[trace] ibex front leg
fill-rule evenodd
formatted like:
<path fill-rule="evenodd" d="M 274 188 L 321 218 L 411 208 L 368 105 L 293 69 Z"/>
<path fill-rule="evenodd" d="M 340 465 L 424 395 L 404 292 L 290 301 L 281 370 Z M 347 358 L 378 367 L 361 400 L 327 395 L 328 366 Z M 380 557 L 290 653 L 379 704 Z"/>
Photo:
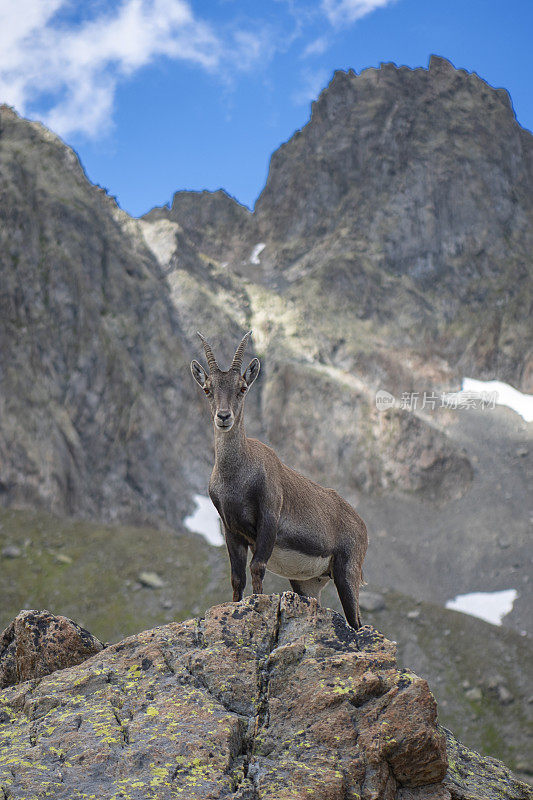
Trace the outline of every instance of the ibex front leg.
<path fill-rule="evenodd" d="M 262 594 L 263 590 L 263 581 L 266 569 L 266 565 L 272 554 L 276 539 L 277 529 L 277 521 L 275 516 L 270 511 L 260 512 L 257 528 L 256 541 L 253 557 L 250 564 L 250 569 L 252 577 L 253 594 Z"/>
<path fill-rule="evenodd" d="M 242 599 L 246 583 L 246 569 L 248 544 L 240 535 L 232 533 L 225 527 L 225 537 L 230 561 L 231 573 L 231 580 L 233 591 L 233 601 L 237 602 Z"/>

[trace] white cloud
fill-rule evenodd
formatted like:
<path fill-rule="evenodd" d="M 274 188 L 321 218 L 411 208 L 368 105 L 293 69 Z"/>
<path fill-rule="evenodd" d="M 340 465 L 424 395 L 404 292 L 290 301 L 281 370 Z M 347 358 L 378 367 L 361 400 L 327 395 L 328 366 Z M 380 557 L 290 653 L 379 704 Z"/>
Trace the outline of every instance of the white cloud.
<path fill-rule="evenodd" d="M 320 36 L 309 43 L 305 48 L 302 54 L 303 58 L 316 55 L 321 55 L 327 50 L 331 43 L 328 36 Z"/>
<path fill-rule="evenodd" d="M 17 0 L 17 2 L 0 2 L 0 101 L 13 105 L 22 113 L 35 113 L 62 136 L 78 131 L 93 137 L 99 135 L 110 125 L 117 84 L 159 57 L 183 60 L 209 71 L 224 69 L 248 69 L 263 53 L 264 41 L 252 32 L 227 30 L 223 38 L 207 23 L 195 17 L 189 4 L 183 0 L 125 0 L 111 12 L 105 11 L 81 22 L 68 24 L 60 18 L 60 13 L 72 8 L 71 0 Z"/>
<path fill-rule="evenodd" d="M 297 91 L 293 93 L 292 98 L 293 102 L 298 105 L 305 105 L 311 101 L 316 100 L 321 91 L 329 81 L 331 75 L 331 71 L 327 69 L 319 69 L 315 70 L 304 70 L 302 73 L 302 81 L 301 86 Z"/>
<path fill-rule="evenodd" d="M 233 33 L 233 39 L 235 46 L 234 58 L 238 58 L 239 67 L 241 71 L 246 71 L 250 69 L 263 58 L 267 60 L 273 55 L 272 32 L 265 27 L 263 30 L 235 30 Z"/>
<path fill-rule="evenodd" d="M 336 26 L 353 23 L 378 8 L 387 6 L 396 0 L 322 0 L 321 6 L 329 21 L 332 25 Z"/>

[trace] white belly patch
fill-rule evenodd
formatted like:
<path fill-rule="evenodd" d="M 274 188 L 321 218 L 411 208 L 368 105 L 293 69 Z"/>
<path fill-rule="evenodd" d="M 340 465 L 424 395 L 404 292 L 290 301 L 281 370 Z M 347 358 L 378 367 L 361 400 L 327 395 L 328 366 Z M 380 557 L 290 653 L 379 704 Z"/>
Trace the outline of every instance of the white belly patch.
<path fill-rule="evenodd" d="M 268 570 L 280 576 L 296 580 L 304 580 L 319 577 L 329 570 L 330 557 L 310 556 L 294 550 L 283 549 L 275 546 L 271 556 L 266 566 Z"/>

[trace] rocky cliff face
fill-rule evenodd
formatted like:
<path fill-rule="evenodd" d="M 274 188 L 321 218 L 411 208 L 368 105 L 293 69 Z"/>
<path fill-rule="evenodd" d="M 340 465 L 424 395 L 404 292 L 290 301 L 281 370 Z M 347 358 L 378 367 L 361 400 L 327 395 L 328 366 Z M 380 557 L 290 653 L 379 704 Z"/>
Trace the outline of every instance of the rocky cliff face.
<path fill-rule="evenodd" d="M 387 345 L 388 353 L 401 352 L 404 358 L 442 366 L 456 379 L 463 374 L 498 375 L 529 392 L 533 390 L 530 316 L 532 279 L 530 255 L 533 243 L 533 138 L 517 124 L 507 92 L 493 89 L 478 77 L 455 69 L 444 59 L 432 58 L 428 70 L 399 68 L 391 64 L 357 74 L 339 72 L 314 105 L 309 123 L 273 156 L 267 184 L 256 206 L 257 223 L 267 244 L 262 259 L 269 279 L 277 281 L 288 297 L 302 296 L 316 308 L 328 309 L 327 319 L 337 310 L 337 328 L 320 329 L 333 360 L 375 375 L 352 324 L 355 318 Z M 380 360 L 392 386 L 397 385 L 389 364 Z"/>
<path fill-rule="evenodd" d="M 148 518 L 177 522 L 189 504 L 183 494 L 187 482 L 181 453 L 187 447 L 187 415 L 196 398 L 189 383 L 179 374 L 177 366 L 187 363 L 186 343 L 177 314 L 171 303 L 158 264 L 128 218 L 102 190 L 90 185 L 74 153 L 42 126 L 19 119 L 10 109 L 1 110 L 0 156 L 0 252 L 2 279 L 0 287 L 0 493 L 3 503 L 47 507 L 61 513 L 141 520 Z M 167 483 L 169 474 L 181 490 L 171 491 Z"/>
<path fill-rule="evenodd" d="M 253 214 L 223 193 L 177 193 L 170 208 L 153 209 L 143 220 L 130 220 L 103 191 L 89 184 L 74 154 L 54 134 L 2 107 L 0 137 L 0 499 L 3 504 L 44 508 L 58 513 L 180 527 L 195 490 L 204 493 L 212 460 L 210 422 L 203 399 L 190 378 L 188 361 L 198 356 L 197 327 L 210 337 L 222 363 L 230 358 L 244 328 L 254 328 L 254 349 L 262 358 L 262 373 L 247 403 L 248 432 L 270 442 L 290 465 L 342 493 L 362 511 L 373 537 L 367 568 L 378 581 L 441 602 L 460 591 L 517 587 L 520 591 L 513 623 L 521 629 L 530 624 L 524 558 L 530 521 L 526 498 L 533 452 L 527 427 L 497 411 L 492 415 L 395 409 L 379 414 L 374 401 L 378 387 L 395 393 L 456 388 L 463 373 L 509 380 L 526 391 L 531 389 L 531 296 L 532 136 L 517 125 L 506 94 L 434 57 L 427 71 L 386 66 L 357 75 L 339 72 L 314 105 L 309 123 L 273 156 L 268 182 Z M 513 546 L 501 554 L 498 540 L 509 536 Z"/>
<path fill-rule="evenodd" d="M 314 797 L 330 800 L 350 798 L 396 800 L 526 800 L 532 794 L 500 764 L 472 754 L 437 725 L 436 706 L 426 682 L 409 671 L 396 669 L 393 644 L 368 625 L 354 633 L 337 613 L 317 608 L 316 602 L 288 593 L 281 596 L 256 595 L 244 602 L 213 607 L 204 618 L 147 631 L 110 647 L 77 666 L 5 689 L 0 695 L 0 785 L 5 797 L 106 798 L 229 798 L 251 800 Z"/>
<path fill-rule="evenodd" d="M 198 245 L 211 257 L 227 263 L 232 270 L 277 289 L 287 304 L 296 303 L 308 313 L 302 318 L 300 335 L 314 339 L 319 325 L 321 354 L 340 366 L 404 387 L 415 374 L 437 384 L 472 372 L 482 377 L 497 374 L 526 391 L 533 391 L 531 339 L 531 251 L 533 243 L 533 138 L 517 124 L 507 91 L 488 86 L 479 76 L 455 69 L 447 60 L 432 56 L 428 70 L 386 65 L 360 73 L 338 72 L 313 106 L 310 121 L 272 156 L 267 182 L 252 216 L 234 202 L 233 216 L 229 212 L 229 198 L 221 193 L 177 193 L 171 208 L 153 210 L 145 219 L 168 218 L 184 226 Z M 256 242 L 266 245 L 257 259 L 250 257 Z M 211 219 L 209 235 L 202 237 L 207 215 Z"/>

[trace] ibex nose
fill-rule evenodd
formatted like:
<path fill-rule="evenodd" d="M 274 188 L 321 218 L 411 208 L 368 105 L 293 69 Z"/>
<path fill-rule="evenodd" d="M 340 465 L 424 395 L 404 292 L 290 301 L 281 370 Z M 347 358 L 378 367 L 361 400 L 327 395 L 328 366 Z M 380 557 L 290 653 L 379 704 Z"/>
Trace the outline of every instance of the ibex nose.
<path fill-rule="evenodd" d="M 217 416 L 220 421 L 224 423 L 228 421 L 229 420 L 231 416 L 231 412 L 229 411 L 217 411 Z"/>

